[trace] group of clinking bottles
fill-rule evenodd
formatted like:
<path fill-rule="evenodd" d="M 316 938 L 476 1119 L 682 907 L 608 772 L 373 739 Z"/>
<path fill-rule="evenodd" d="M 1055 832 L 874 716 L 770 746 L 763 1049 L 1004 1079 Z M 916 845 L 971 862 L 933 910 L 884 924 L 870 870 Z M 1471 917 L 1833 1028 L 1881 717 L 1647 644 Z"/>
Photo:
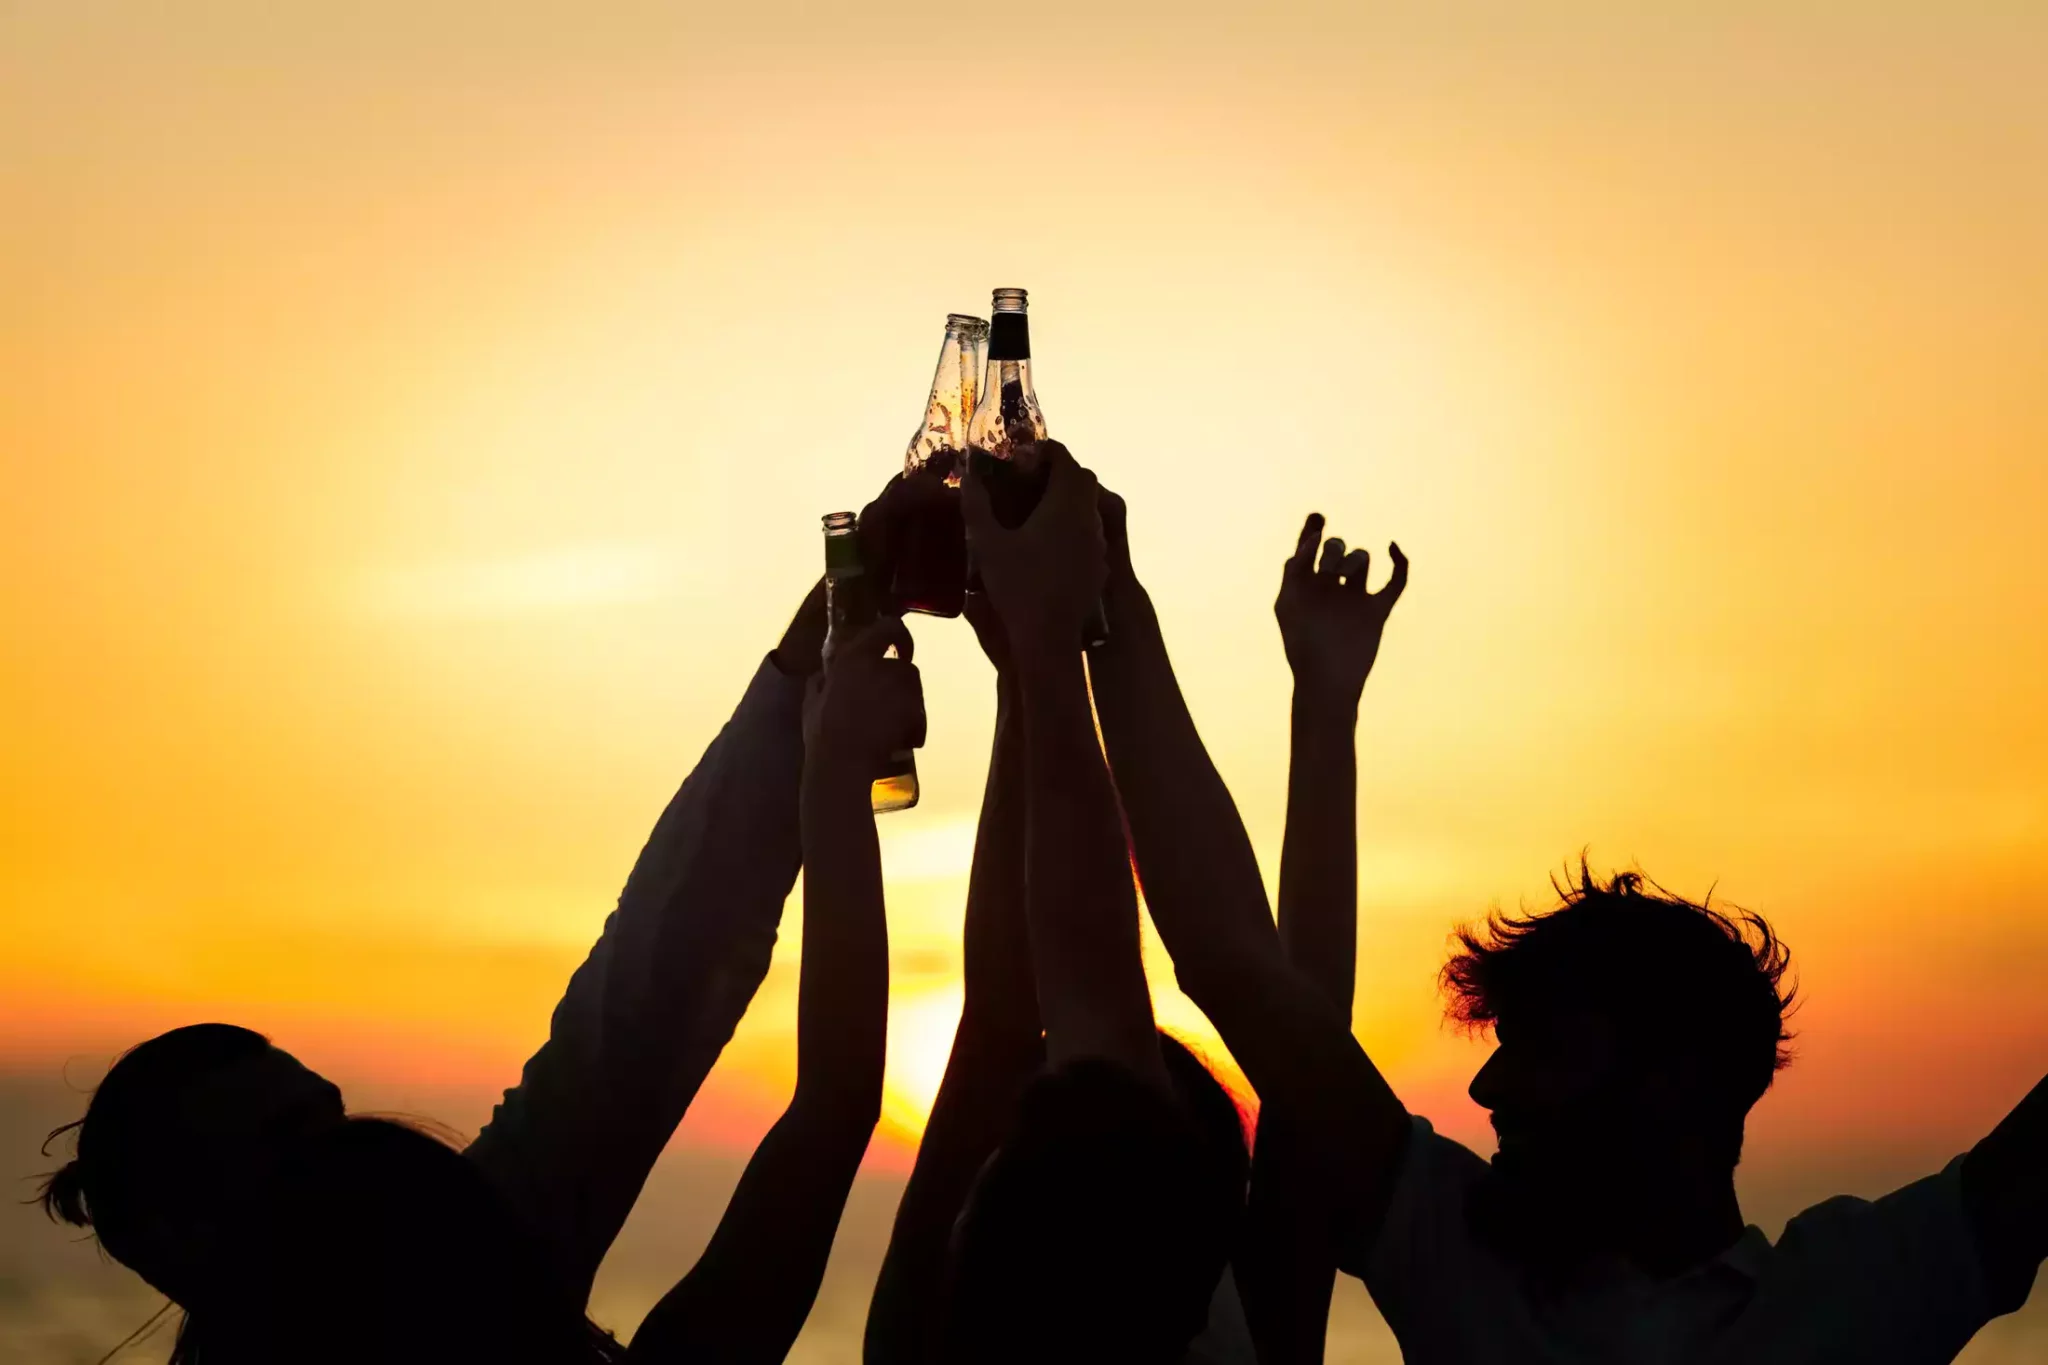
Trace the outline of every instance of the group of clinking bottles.
<path fill-rule="evenodd" d="M 1006 527 L 1021 525 L 1042 493 L 1046 471 L 1033 461 L 1037 445 L 1049 435 L 1033 381 L 1025 288 L 1005 287 L 992 291 L 993 320 L 949 313 L 924 417 L 908 446 L 902 478 L 930 487 L 901 517 L 888 585 L 870 584 L 860 551 L 858 514 L 848 510 L 823 517 L 828 620 L 826 654 L 872 624 L 885 610 L 957 618 L 969 592 L 977 589 L 957 492 L 968 460 L 989 490 L 993 512 Z M 895 752 L 873 787 L 873 810 L 883 814 L 916 806 L 920 793 L 913 750 Z M 1086 624 L 1083 643 L 1092 648 L 1105 641 L 1108 629 L 1099 610 Z"/>

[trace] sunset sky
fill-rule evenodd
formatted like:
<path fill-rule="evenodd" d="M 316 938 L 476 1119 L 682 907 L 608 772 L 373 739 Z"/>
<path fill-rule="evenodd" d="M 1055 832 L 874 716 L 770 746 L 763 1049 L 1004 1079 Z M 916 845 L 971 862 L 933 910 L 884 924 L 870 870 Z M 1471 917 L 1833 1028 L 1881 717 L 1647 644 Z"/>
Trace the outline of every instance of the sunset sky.
<path fill-rule="evenodd" d="M 1129 501 L 1136 562 L 1158 602 L 1187 694 L 1273 877 L 1282 829 L 1288 680 L 1270 610 L 1280 562 L 1311 507 L 1356 545 L 1399 539 L 1415 565 L 1362 712 L 1359 1035 L 1413 1107 L 1487 1149 L 1463 1088 L 1486 1046 L 1443 1027 L 1432 979 L 1454 922 L 1548 896 L 1547 876 L 1580 851 L 1768 914 L 1796 954 L 1801 1058 L 1753 1121 L 1752 1177 L 1819 1184 L 1860 1162 L 1927 1170 L 1980 1136 L 2048 1064 L 2048 10 L 2030 4 L 1505 4 L 912 4 L 28 3 L 0 8 L 0 1073 L 90 1084 L 119 1046 L 201 1017 L 251 1023 L 366 1096 L 479 1095 L 517 1073 L 665 800 L 711 737 L 819 567 L 817 515 L 872 497 L 915 429 L 947 311 L 986 313 L 990 286 L 1029 287 L 1039 388 L 1052 430 Z M 992 682 L 964 624 L 914 621 L 931 717 L 922 806 L 882 823 L 896 969 L 884 1168 L 902 1169 L 952 1034 L 960 910 L 992 714 Z M 796 933 L 774 972 L 685 1135 L 742 1152 L 779 1109 L 792 1075 Z M 1164 1020 L 1204 1035 L 1157 962 Z"/>

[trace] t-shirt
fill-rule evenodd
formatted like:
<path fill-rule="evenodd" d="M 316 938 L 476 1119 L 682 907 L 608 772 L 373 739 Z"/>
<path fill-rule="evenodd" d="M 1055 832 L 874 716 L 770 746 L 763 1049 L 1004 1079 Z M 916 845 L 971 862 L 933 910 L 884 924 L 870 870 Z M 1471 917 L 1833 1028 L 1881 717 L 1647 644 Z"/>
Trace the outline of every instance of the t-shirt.
<path fill-rule="evenodd" d="M 1620 1260 L 1589 1267 L 1560 1288 L 1538 1285 L 1472 1235 L 1466 1218 L 1470 1192 L 1488 1170 L 1487 1162 L 1418 1118 L 1383 1225 L 1369 1247 L 1347 1258 L 1345 1268 L 1362 1278 L 1401 1345 L 1406 1365 L 1845 1365 L 1946 1365 L 1993 1314 L 1960 1193 L 1960 1157 L 1943 1170 L 1875 1201 L 1838 1196 L 1793 1218 L 1775 1245 L 1752 1225 L 1722 1254 L 1676 1277 L 1659 1280 Z"/>

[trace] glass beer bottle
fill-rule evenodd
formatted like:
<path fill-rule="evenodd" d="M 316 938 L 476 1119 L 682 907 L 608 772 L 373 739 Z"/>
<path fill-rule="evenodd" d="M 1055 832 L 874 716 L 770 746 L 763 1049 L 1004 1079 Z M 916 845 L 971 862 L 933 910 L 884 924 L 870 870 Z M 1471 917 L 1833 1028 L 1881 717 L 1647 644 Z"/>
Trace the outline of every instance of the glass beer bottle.
<path fill-rule="evenodd" d="M 898 521 L 900 539 L 894 552 L 889 589 L 897 609 L 947 617 L 961 614 L 967 574 L 965 535 L 957 493 L 987 345 L 988 323 L 976 317 L 950 314 L 923 421 L 907 449 L 902 477 L 922 484 Z"/>
<path fill-rule="evenodd" d="M 827 630 L 822 652 L 828 664 L 836 648 L 878 620 L 879 608 L 859 550 L 856 514 L 848 510 L 824 516 Z M 871 808 L 877 814 L 906 809 L 916 805 L 920 794 L 913 750 L 905 749 L 891 754 L 883 772 L 877 775 L 872 785 Z"/>
<path fill-rule="evenodd" d="M 969 456 L 988 491 L 991 510 L 1002 525 L 1014 528 L 1027 520 L 1043 493 L 1048 472 L 1034 462 L 1035 443 L 1047 439 L 1047 425 L 1033 385 L 1026 289 L 1007 287 L 994 290 L 985 381 L 968 432 Z M 1083 646 L 1092 649 L 1108 641 L 1108 628 L 1099 605 L 1084 625 Z"/>

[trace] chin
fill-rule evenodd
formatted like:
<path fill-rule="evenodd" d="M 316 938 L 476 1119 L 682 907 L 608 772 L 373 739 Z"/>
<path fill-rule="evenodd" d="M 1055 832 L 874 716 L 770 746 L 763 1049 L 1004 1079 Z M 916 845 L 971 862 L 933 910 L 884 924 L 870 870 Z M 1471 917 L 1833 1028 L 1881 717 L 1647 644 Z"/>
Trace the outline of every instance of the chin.
<path fill-rule="evenodd" d="M 1487 1173 L 1472 1189 L 1467 1212 L 1474 1236 L 1502 1257 L 1539 1269 L 1569 1264 L 1583 1249 L 1586 1201 L 1578 1196 L 1579 1183 L 1556 1163 L 1548 1162 L 1530 1152 L 1510 1148 L 1495 1154 Z"/>

